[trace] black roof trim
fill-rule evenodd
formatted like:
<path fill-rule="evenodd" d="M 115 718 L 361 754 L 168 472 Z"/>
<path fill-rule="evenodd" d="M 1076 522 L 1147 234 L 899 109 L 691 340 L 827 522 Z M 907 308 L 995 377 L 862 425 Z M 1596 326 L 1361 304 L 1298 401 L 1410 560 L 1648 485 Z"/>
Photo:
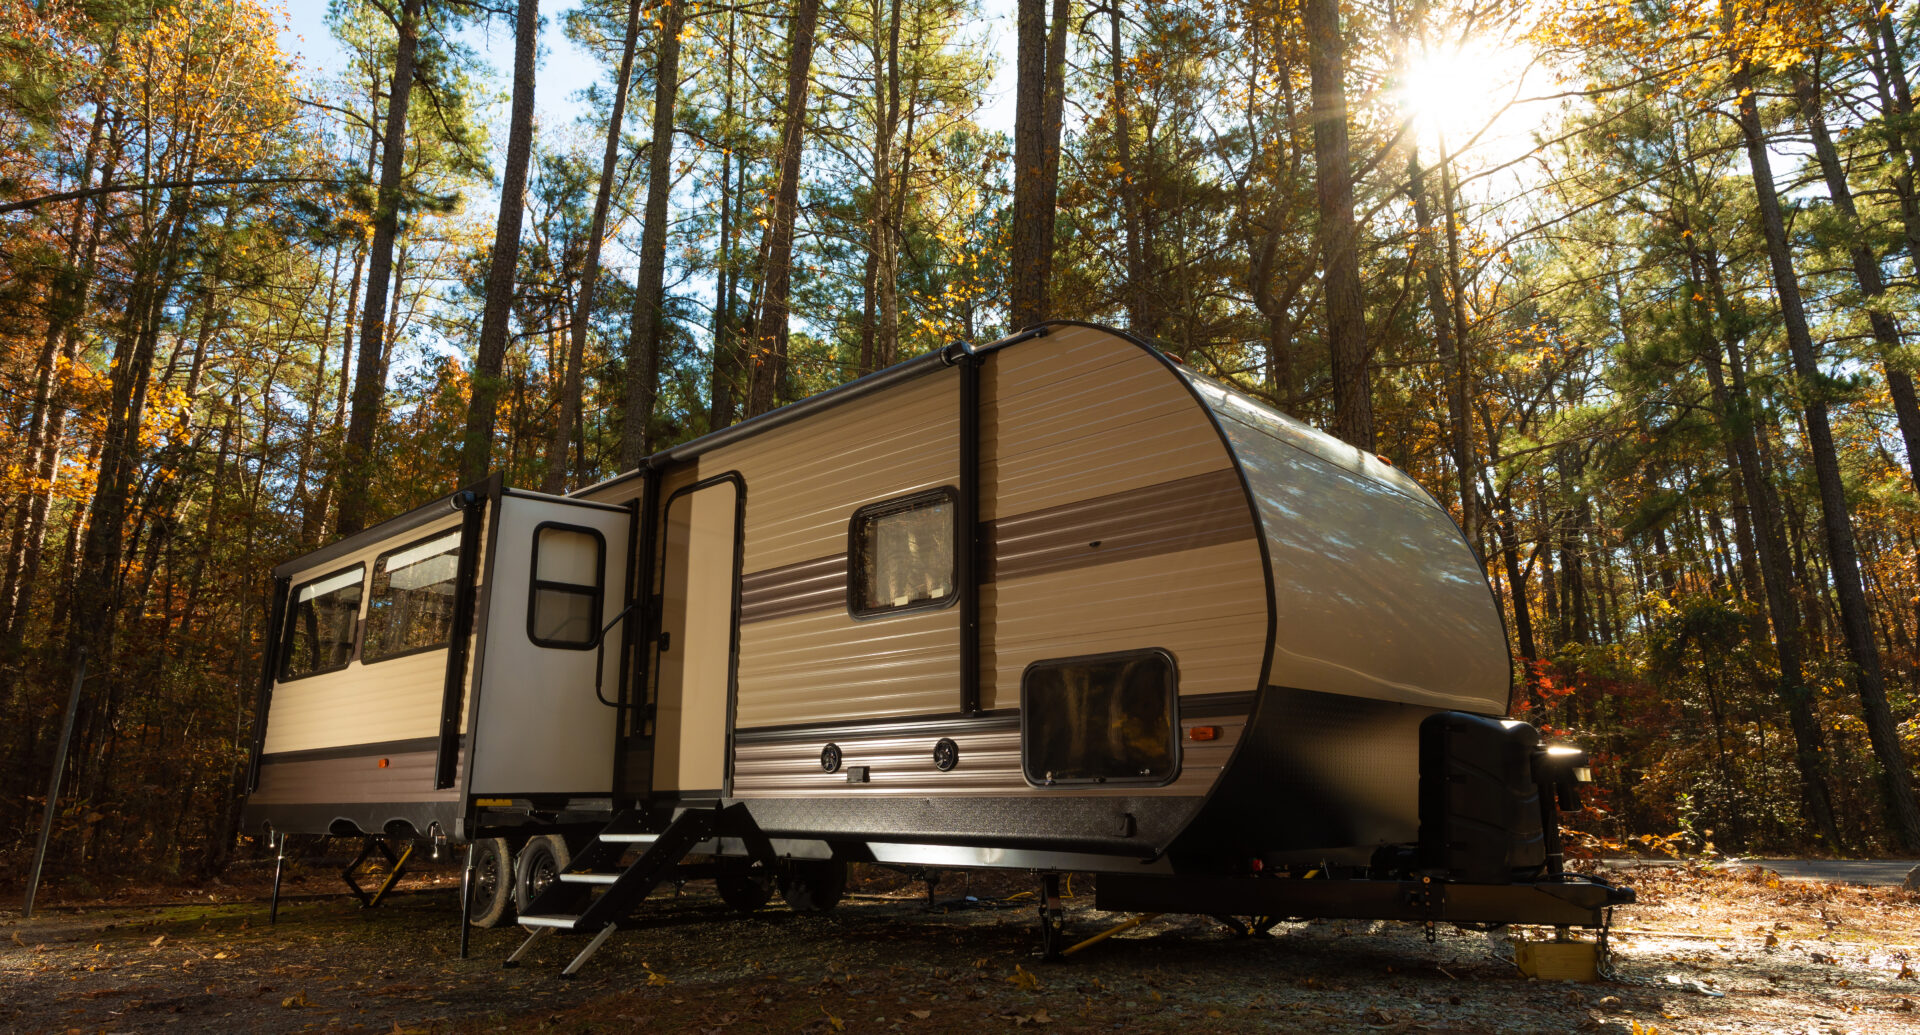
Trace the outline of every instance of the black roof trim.
<path fill-rule="evenodd" d="M 952 366 L 966 356 L 979 354 L 1049 333 L 1047 325 L 1039 325 L 976 348 L 960 342 L 912 358 L 847 383 L 651 455 L 636 468 L 575 491 L 574 496 L 589 495 L 639 476 L 642 471 L 690 460 L 711 451 L 825 411 L 871 394 Z"/>
<path fill-rule="evenodd" d="M 463 507 L 457 502 L 466 499 L 469 492 L 480 499 L 489 499 L 498 494 L 501 488 L 501 475 L 496 473 L 481 482 L 465 487 L 312 552 L 300 556 L 276 566 L 271 572 L 275 577 L 291 578 L 294 574 L 322 566 L 386 540 L 413 530 L 438 518 L 456 513 Z"/>

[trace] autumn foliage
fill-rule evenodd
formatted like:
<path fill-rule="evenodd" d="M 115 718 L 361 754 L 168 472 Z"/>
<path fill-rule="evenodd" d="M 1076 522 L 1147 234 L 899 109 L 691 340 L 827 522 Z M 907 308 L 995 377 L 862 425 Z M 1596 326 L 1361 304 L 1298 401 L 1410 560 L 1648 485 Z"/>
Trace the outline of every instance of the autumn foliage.
<path fill-rule="evenodd" d="M 353 527 L 443 493 L 476 455 L 521 487 L 576 488 L 618 471 L 622 449 L 667 446 L 961 338 L 982 343 L 1013 329 L 1012 306 L 1125 326 L 1305 421 L 1367 440 L 1456 515 L 1509 619 L 1515 714 L 1595 751 L 1599 805 L 1578 821 L 1590 847 L 1870 853 L 1920 847 L 1920 825 L 1905 813 L 1920 722 L 1920 428 L 1912 340 L 1920 291 L 1920 119 L 1914 107 L 1915 4 L 1313 0 L 1028 3 L 1031 79 L 1011 107 L 994 92 L 996 62 L 1013 82 L 1019 41 L 956 0 L 821 3 L 803 56 L 797 6 L 589 2 L 548 17 L 544 41 L 597 68 L 594 87 L 505 141 L 512 20 L 479 3 L 358 0 L 333 5 L 323 66 L 296 66 L 280 12 L 250 0 L 0 2 L 0 786 L 0 875 L 24 869 L 73 675 L 88 670 L 52 857 L 62 880 L 215 871 L 246 845 L 235 819 L 257 683 L 268 568 Z M 511 284 L 495 276 L 486 420 L 470 407 L 500 213 L 495 168 L 520 143 L 530 148 Z M 626 115 L 609 127 L 616 69 L 626 67 Z M 602 263 L 588 304 L 580 305 L 588 250 Z M 389 120 L 402 80 L 413 92 L 401 125 Z M 1022 180 L 1017 136 L 1039 157 Z"/>

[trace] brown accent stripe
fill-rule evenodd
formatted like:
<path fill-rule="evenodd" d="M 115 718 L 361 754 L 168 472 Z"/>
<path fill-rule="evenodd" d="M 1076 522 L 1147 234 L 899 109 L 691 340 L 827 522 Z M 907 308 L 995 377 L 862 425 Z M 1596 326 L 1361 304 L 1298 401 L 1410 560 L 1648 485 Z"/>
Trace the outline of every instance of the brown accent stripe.
<path fill-rule="evenodd" d="M 995 581 L 1201 548 L 1253 537 L 1255 533 L 1245 494 L 1234 468 L 1217 471 L 1084 500 L 987 523 L 982 537 L 986 542 L 986 580 Z"/>
<path fill-rule="evenodd" d="M 740 622 L 749 623 L 845 605 L 847 582 L 847 555 L 843 553 L 747 574 L 742 577 Z"/>
<path fill-rule="evenodd" d="M 1238 475 L 1233 467 L 983 523 L 983 578 L 990 582 L 1189 550 L 1252 538 L 1256 532 Z M 743 575 L 740 619 L 743 624 L 846 606 L 848 556 L 843 553 Z"/>

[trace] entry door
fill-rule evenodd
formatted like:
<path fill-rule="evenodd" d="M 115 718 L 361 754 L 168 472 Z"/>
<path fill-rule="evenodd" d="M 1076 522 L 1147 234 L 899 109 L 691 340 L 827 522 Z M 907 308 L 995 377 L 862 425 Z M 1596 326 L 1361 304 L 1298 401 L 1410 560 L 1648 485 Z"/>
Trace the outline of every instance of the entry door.
<path fill-rule="evenodd" d="M 656 712 L 653 771 L 654 792 L 684 799 L 721 797 L 729 788 L 728 757 L 737 638 L 741 514 L 745 487 L 737 473 L 700 481 L 673 494 L 665 506 L 660 633 L 656 649 Z"/>
<path fill-rule="evenodd" d="M 476 729 L 469 794 L 513 798 L 532 794 L 603 796 L 612 791 L 617 710 L 601 702 L 618 688 L 619 632 L 614 629 L 610 649 L 600 651 L 599 630 L 624 606 L 631 514 L 627 508 L 510 490 L 498 500 L 483 597 L 488 601 L 473 709 Z"/>

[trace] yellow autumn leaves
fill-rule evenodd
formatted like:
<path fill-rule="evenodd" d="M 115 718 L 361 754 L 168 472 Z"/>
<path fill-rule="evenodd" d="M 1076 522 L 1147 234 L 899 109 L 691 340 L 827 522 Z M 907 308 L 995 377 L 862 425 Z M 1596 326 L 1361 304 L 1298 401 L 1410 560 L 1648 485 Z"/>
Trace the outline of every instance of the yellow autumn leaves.
<path fill-rule="evenodd" d="M 278 45 L 279 26 L 266 8 L 246 0 L 186 0 L 160 10 L 122 47 L 116 63 L 107 70 L 107 85 L 117 109 L 127 116 L 130 132 L 153 143 L 160 166 L 147 175 L 150 181 L 231 176 L 246 173 L 268 157 L 268 147 L 297 116 L 290 63 Z"/>

